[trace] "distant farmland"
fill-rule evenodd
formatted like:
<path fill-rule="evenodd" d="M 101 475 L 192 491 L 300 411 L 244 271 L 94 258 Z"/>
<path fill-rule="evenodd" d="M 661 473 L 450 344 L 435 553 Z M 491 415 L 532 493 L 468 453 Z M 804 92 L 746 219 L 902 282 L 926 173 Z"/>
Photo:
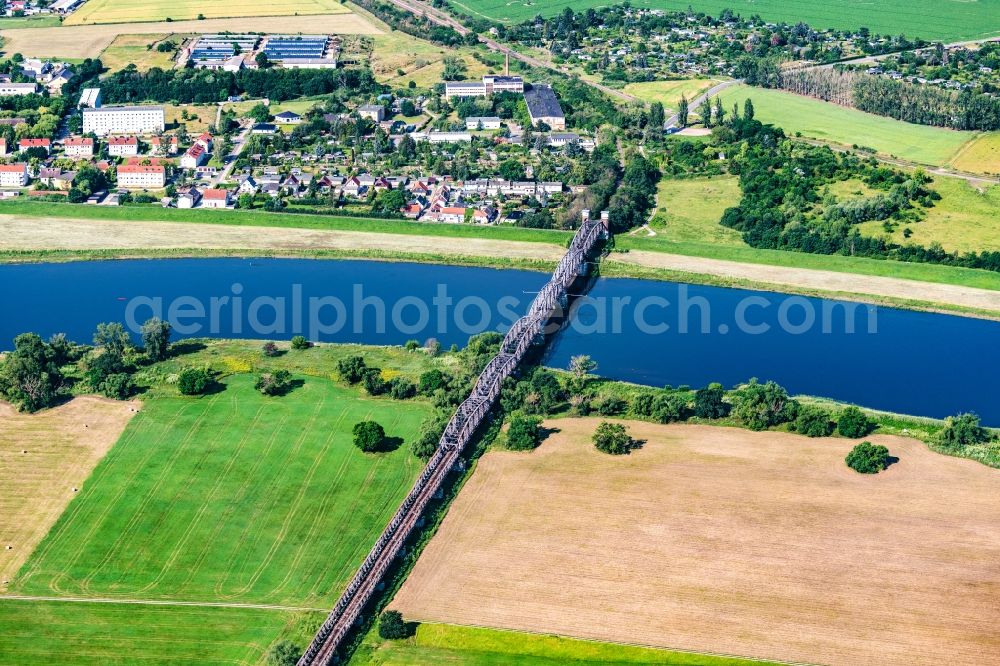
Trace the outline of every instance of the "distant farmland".
<path fill-rule="evenodd" d="M 631 423 L 631 435 L 646 442 L 630 455 L 614 457 L 597 452 L 589 439 L 599 419 L 553 419 L 544 424 L 557 432 L 530 453 L 495 451 L 485 454 L 391 605 L 412 620 L 481 626 L 807 663 L 897 666 L 982 665 L 1000 655 L 998 592 L 1000 588 L 1000 474 L 987 466 L 934 453 L 917 440 L 874 435 L 899 461 L 877 476 L 860 475 L 847 468 L 843 459 L 855 441 L 707 426 Z"/>
<path fill-rule="evenodd" d="M 106 23 L 125 23 L 193 19 L 197 19 L 200 15 L 206 18 L 219 18 L 265 16 L 286 16 L 312 14 L 348 13 L 348 9 L 337 0 L 269 0 L 265 2 L 219 2 L 211 0 L 88 0 L 84 6 L 66 18 L 65 25 L 76 25 Z"/>
<path fill-rule="evenodd" d="M 853 28 L 865 26 L 875 32 L 953 41 L 1000 35 L 1000 0 L 882 0 L 863 4 L 853 0 L 830 0 L 824 3 L 813 0 L 633 0 L 632 6 L 681 11 L 690 6 L 697 10 L 717 15 L 726 8 L 745 16 L 757 14 L 766 20 L 791 22 L 804 21 L 817 28 Z M 577 11 L 614 4 L 605 0 L 453 0 L 454 4 L 473 14 L 509 23 L 526 21 L 539 14 L 546 16 L 554 15 L 569 7 Z"/>

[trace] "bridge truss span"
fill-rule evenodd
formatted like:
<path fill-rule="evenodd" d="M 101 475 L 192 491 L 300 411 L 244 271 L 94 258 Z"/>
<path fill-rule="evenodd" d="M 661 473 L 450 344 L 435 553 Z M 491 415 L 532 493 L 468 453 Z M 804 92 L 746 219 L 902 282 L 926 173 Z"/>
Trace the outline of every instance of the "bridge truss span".
<path fill-rule="evenodd" d="M 436 449 L 412 488 L 355 574 L 299 661 L 297 666 L 324 666 L 335 663 L 344 642 L 378 589 L 390 567 L 403 550 L 406 539 L 418 523 L 430 501 L 437 495 L 448 475 L 455 467 L 462 452 L 486 418 L 499 396 L 504 380 L 514 373 L 534 343 L 545 336 L 546 326 L 556 312 L 562 312 L 569 299 L 568 288 L 581 276 L 587 273 L 589 257 L 607 234 L 608 215 L 605 211 L 599 219 L 591 218 L 588 211 L 584 211 L 581 225 L 549 280 L 538 293 L 526 315 L 514 322 L 502 341 L 499 352 L 490 360 L 478 378 L 469 396 L 458 408 L 447 425 Z"/>

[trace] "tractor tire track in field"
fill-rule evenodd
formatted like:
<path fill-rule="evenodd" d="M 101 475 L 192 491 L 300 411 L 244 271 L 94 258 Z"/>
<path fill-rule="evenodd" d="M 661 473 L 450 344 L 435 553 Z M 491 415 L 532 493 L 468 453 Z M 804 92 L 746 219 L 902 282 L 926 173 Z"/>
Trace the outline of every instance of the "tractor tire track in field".
<path fill-rule="evenodd" d="M 237 590 L 231 595 L 223 596 L 223 598 L 231 598 L 236 595 L 245 594 L 260 577 L 275 555 L 281 542 L 287 534 L 295 518 L 300 506 L 324 456 L 318 454 L 314 459 L 312 464 L 300 484 L 296 496 L 283 521 L 280 529 L 275 536 L 267 553 L 245 586 Z"/>
<path fill-rule="evenodd" d="M 212 446 L 205 446 L 201 451 L 197 463 L 191 466 L 188 484 L 180 485 L 171 498 L 167 510 L 161 512 L 158 520 L 153 526 L 154 531 L 165 524 L 184 495 L 194 487 L 195 476 L 204 463 L 213 453 Z M 116 541 L 114 550 L 121 551 L 127 547 L 126 537 L 142 523 L 142 517 L 146 512 L 146 506 L 160 496 L 164 484 L 161 479 L 146 496 L 127 527 Z M 132 593 L 139 594 L 144 593 L 154 588 L 166 574 L 169 564 L 164 564 L 152 581 Z M 190 437 L 185 438 L 186 443 L 196 439 L 203 431 L 202 420 L 200 419 L 190 431 Z M 179 545 L 175 543 L 171 557 L 187 539 L 193 524 L 193 520 L 188 525 L 181 537 Z M 174 478 L 174 468 L 180 456 L 173 457 L 169 466 L 170 477 Z M 251 421 L 249 428 L 254 428 L 261 414 L 259 409 Z M 114 558 L 110 550 L 101 566 Z M 234 419 L 231 413 L 225 422 L 227 428 Z M 244 446 L 245 437 L 238 446 Z"/>
<path fill-rule="evenodd" d="M 190 601 L 159 599 L 144 599 L 93 597 L 16 595 L 0 595 L 0 601 L 53 602 L 136 605 L 155 606 L 184 607 L 225 608 L 239 608 L 299 612 L 326 612 L 327 609 L 310 607 L 213 601 Z"/>
<path fill-rule="evenodd" d="M 217 542 L 216 537 L 236 510 L 241 500 L 246 496 L 248 487 L 252 486 L 258 470 L 265 462 L 288 418 L 286 414 L 276 424 L 268 440 L 266 449 L 254 458 L 253 463 L 245 473 L 244 483 L 228 500 L 226 507 L 216 518 L 210 533 L 203 538 L 202 548 L 194 562 L 187 567 L 188 574 L 184 581 L 176 586 L 177 590 L 183 589 L 194 577 Z M 224 472 L 218 475 L 218 481 L 207 499 L 201 506 L 191 524 L 193 526 L 198 523 L 212 505 L 223 479 L 227 477 L 240 456 L 246 438 L 243 438 L 237 450 L 233 452 Z M 165 568 L 173 564 L 180 551 L 176 548 Z M 251 516 L 250 524 L 254 524 L 254 520 Z"/>
<path fill-rule="evenodd" d="M 270 497 L 270 502 L 265 506 L 259 505 L 240 536 L 237 547 L 234 552 L 240 555 L 239 559 L 234 559 L 225 576 L 217 584 L 215 589 L 217 594 L 224 596 L 223 590 L 230 575 L 241 576 L 251 556 L 251 549 L 247 547 L 247 541 L 254 539 L 259 540 L 262 536 L 259 532 L 254 534 L 251 529 L 260 515 L 269 516 L 274 515 L 280 498 L 278 489 L 282 487 L 294 487 L 297 482 L 285 483 L 285 475 L 289 473 L 294 474 L 295 469 L 287 465 L 282 468 L 281 472 L 273 476 L 268 487 L 268 492 L 263 493 L 263 497 Z M 288 459 L 296 459 L 300 456 L 308 434 L 312 431 L 317 417 L 327 404 L 325 394 L 321 400 L 317 401 L 307 426 L 301 428 L 301 433 L 296 439 L 291 451 L 288 455 Z M 326 445 L 317 456 L 325 456 Z M 273 590 L 264 595 L 264 599 L 273 594 Z M 295 509 L 289 508 L 289 513 Z"/>

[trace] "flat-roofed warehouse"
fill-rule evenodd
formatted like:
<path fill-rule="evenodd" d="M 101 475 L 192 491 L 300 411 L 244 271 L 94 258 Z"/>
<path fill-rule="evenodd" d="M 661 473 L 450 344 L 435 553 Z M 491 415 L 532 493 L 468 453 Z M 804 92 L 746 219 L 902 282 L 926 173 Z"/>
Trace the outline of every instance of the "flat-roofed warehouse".
<path fill-rule="evenodd" d="M 260 39 L 258 35 L 236 34 L 214 34 L 201 36 L 192 48 L 190 58 L 196 65 L 203 66 L 221 65 L 235 55 L 238 49 L 240 53 L 251 52 L 256 49 Z"/>
<path fill-rule="evenodd" d="M 533 84 L 530 89 L 525 90 L 524 97 L 531 120 L 533 124 L 544 123 L 552 129 L 560 130 L 566 127 L 565 117 L 555 93 L 550 86 L 543 84 Z"/>
<path fill-rule="evenodd" d="M 263 52 L 269 60 L 287 68 L 336 68 L 337 64 L 336 53 L 336 44 L 328 35 L 302 35 L 288 36 L 276 35 L 267 38 L 263 46 Z"/>

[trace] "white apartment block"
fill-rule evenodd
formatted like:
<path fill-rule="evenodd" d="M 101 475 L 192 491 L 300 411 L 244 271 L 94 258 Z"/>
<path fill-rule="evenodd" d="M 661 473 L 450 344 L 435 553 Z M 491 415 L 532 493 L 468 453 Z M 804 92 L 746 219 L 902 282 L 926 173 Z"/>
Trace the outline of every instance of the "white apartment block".
<path fill-rule="evenodd" d="M 0 187 L 24 187 L 29 183 L 28 166 L 25 162 L 7 165 L 0 165 Z"/>
<path fill-rule="evenodd" d="M 491 95 L 495 93 L 508 92 L 520 94 L 524 92 L 524 83 L 522 77 L 518 76 L 498 75 L 484 75 L 480 81 L 446 82 L 445 87 L 445 94 L 446 98 L 457 97 L 479 97 Z"/>
<path fill-rule="evenodd" d="M 156 165 L 125 165 L 119 167 L 117 171 L 117 186 L 125 188 L 146 188 L 159 189 L 165 187 L 165 167 Z"/>
<path fill-rule="evenodd" d="M 165 124 L 163 107 L 157 106 L 112 106 L 97 108 L 84 108 L 82 112 L 83 116 L 83 133 L 93 133 L 99 136 L 103 136 L 114 133 L 119 134 L 146 134 L 163 132 Z"/>
<path fill-rule="evenodd" d="M 37 91 L 37 83 L 19 83 L 5 82 L 0 84 L 0 96 L 17 96 L 33 94 Z"/>

